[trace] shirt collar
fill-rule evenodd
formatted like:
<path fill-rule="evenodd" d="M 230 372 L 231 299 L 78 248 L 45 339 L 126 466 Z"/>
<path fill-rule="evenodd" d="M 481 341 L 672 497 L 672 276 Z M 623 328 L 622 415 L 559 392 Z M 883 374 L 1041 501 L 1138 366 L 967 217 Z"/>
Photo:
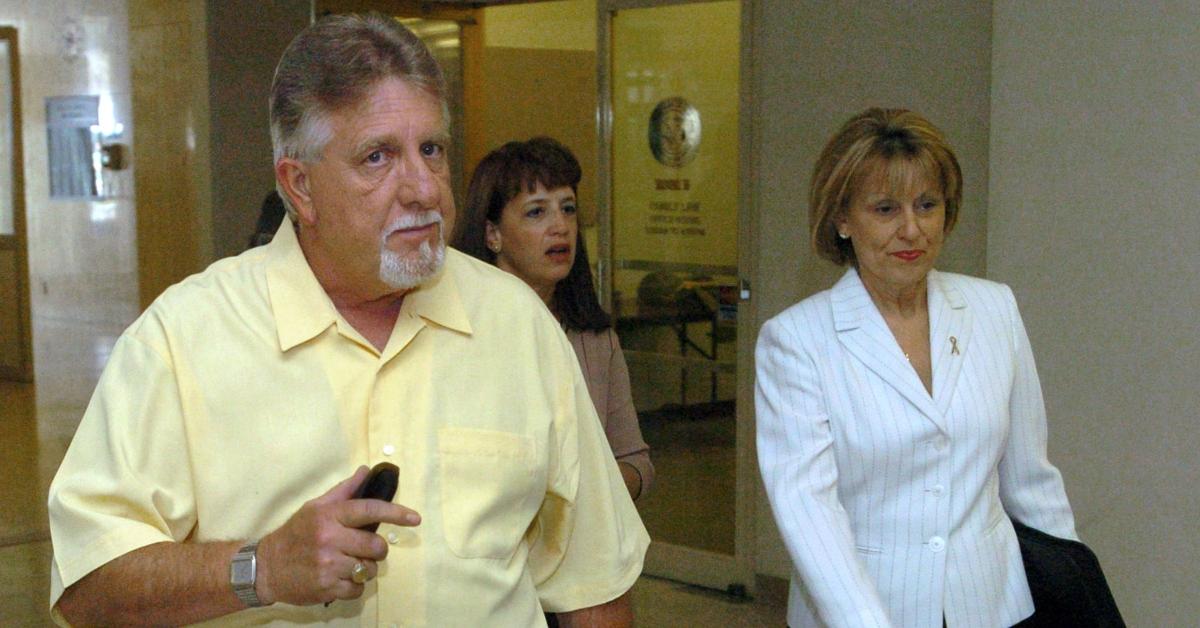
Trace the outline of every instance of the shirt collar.
<path fill-rule="evenodd" d="M 461 297 L 462 287 L 458 281 L 464 274 L 455 270 L 465 262 L 462 253 L 447 247 L 445 263 L 437 274 L 406 296 L 402 309 L 433 324 L 451 329 L 468 335 L 473 332 Z"/>
<path fill-rule="evenodd" d="M 271 305 L 276 324 L 280 350 L 285 352 L 318 336 L 341 318 L 329 297 L 313 273 L 301 248 L 290 219 L 286 219 L 270 244 L 270 260 L 266 272 Z M 402 311 L 434 324 L 468 334 L 472 331 L 462 301 L 456 275 L 450 268 L 463 263 L 459 252 L 446 248 L 446 264 L 435 276 L 405 296 Z"/>
<path fill-rule="evenodd" d="M 301 248 L 291 219 L 285 219 L 271 242 L 267 246 L 271 248 L 266 275 L 271 305 L 276 324 L 280 351 L 286 351 L 315 337 L 337 321 L 338 314 L 330 299 L 313 273 Z"/>

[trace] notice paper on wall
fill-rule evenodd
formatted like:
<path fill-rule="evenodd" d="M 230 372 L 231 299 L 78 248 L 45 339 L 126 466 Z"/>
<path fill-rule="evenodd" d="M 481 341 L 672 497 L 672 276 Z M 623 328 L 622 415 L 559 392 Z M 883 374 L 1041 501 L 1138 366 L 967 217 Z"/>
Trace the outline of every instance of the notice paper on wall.
<path fill-rule="evenodd" d="M 99 155 L 101 151 L 99 131 L 99 96 L 95 95 L 50 97 L 46 99 L 46 110 L 49 156 L 50 198 L 93 198 L 101 195 L 102 183 Z"/>

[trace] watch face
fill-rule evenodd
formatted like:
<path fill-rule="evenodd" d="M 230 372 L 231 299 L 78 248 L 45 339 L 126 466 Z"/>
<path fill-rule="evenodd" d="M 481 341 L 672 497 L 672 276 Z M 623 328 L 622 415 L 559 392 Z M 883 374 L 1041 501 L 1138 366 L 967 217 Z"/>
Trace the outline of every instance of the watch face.
<path fill-rule="evenodd" d="M 233 561 L 231 567 L 231 582 L 235 585 L 253 585 L 255 582 L 255 573 L 256 569 L 255 560 L 253 555 L 243 555 L 239 554 Z"/>

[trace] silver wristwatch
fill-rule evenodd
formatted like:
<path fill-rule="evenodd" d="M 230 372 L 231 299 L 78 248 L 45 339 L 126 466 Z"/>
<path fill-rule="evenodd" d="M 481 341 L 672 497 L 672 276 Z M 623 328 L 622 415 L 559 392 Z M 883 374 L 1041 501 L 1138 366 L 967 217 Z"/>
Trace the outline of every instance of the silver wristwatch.
<path fill-rule="evenodd" d="M 256 551 L 258 546 L 258 541 L 245 544 L 233 557 L 230 569 L 230 583 L 235 594 L 247 607 L 259 607 L 263 606 L 256 593 L 257 567 Z"/>

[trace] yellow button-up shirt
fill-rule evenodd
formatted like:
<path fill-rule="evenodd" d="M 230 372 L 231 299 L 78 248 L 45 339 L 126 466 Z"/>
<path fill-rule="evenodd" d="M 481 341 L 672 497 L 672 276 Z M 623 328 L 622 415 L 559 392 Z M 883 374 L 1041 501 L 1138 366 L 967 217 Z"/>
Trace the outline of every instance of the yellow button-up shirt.
<path fill-rule="evenodd" d="M 402 469 L 395 501 L 419 511 L 423 522 L 417 527 L 380 526 L 392 549 L 360 600 L 303 608 L 280 604 L 230 615 L 213 623 L 475 626 L 542 626 L 542 612 L 579 609 L 612 600 L 628 589 L 639 575 L 649 539 L 623 485 L 572 351 L 554 318 L 520 279 L 448 249 L 444 271 L 406 297 L 388 344 L 381 354 L 341 317 L 309 268 L 288 222 L 271 244 L 225 260 L 167 290 L 123 335 L 117 344 L 53 485 L 49 501 L 53 548 L 51 607 L 64 588 L 115 557 L 156 542 L 257 539 L 279 527 L 306 501 L 323 493 L 362 464 L 391 461 Z"/>

